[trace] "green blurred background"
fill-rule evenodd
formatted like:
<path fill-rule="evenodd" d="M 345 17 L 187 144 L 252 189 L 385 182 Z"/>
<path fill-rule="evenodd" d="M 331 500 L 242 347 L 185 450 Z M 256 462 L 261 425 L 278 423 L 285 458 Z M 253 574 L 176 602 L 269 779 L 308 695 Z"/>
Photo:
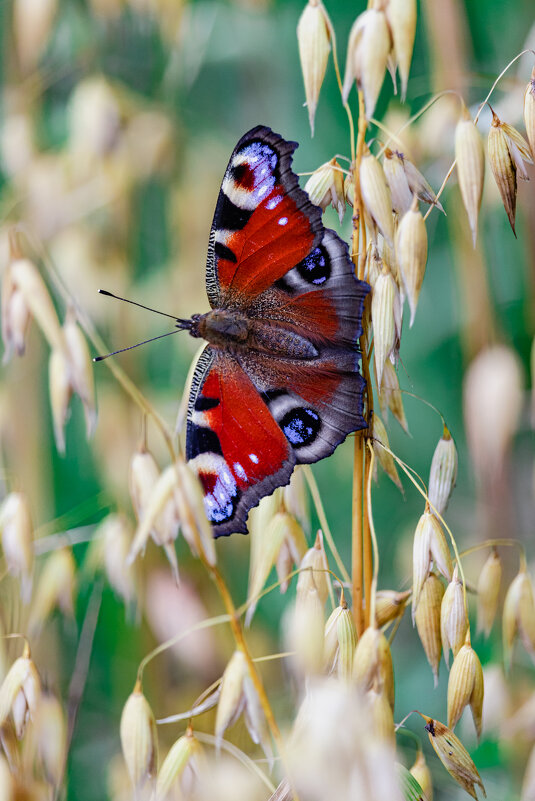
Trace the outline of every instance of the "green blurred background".
<path fill-rule="evenodd" d="M 261 123 L 300 143 L 293 165 L 306 173 L 336 154 L 349 154 L 348 128 L 330 61 L 318 108 L 315 138 L 310 138 L 295 32 L 303 2 L 259 0 L 182 2 L 178 0 L 47 0 L 48 17 L 29 1 L 0 5 L 3 156 L 0 178 L 0 207 L 4 224 L 23 221 L 45 249 L 72 295 L 102 332 L 111 351 L 168 330 L 159 318 L 96 295 L 100 286 L 183 317 L 205 310 L 204 267 L 208 233 L 222 175 L 234 143 L 248 128 Z M 441 418 L 418 397 L 439 408 L 459 446 L 459 479 L 446 518 L 462 545 L 489 536 L 478 508 L 462 422 L 462 380 L 468 361 L 491 336 L 514 346 L 527 371 L 534 322 L 535 205 L 532 186 L 520 186 L 515 240 L 488 174 L 477 255 L 466 247 L 467 234 L 454 177 L 443 198 L 448 217 L 433 211 L 429 219 L 429 260 L 415 324 L 404 330 L 399 371 L 401 387 L 417 396 L 404 398 L 411 438 L 393 420 L 388 427 L 392 449 L 426 479 L 433 450 L 442 432 Z M 65 515 L 48 533 L 98 522 L 110 508 L 131 512 L 126 478 L 128 461 L 139 438 L 141 418 L 103 365 L 96 365 L 99 423 L 94 440 L 86 444 L 81 406 L 75 405 L 67 429 L 67 456 L 56 454 L 47 398 L 46 351 L 33 330 L 26 357 L 3 369 L 2 440 L 6 475 L 30 494 L 37 526 Z M 91 652 L 89 672 L 68 762 L 69 799 L 96 801 L 111 794 L 109 762 L 119 751 L 119 718 L 140 661 L 189 604 L 203 604 L 202 613 L 217 614 L 222 610 L 213 588 L 180 539 L 177 544 L 184 586 L 175 598 L 164 561 L 151 545 L 144 562 L 138 609 L 127 609 L 106 584 Z M 421 5 L 407 104 L 401 106 L 387 77 L 376 114 L 396 129 L 437 91 L 450 88 L 461 92 L 469 105 L 481 102 L 500 70 L 525 46 L 534 46 L 533 5 L 527 0 L 507 4 L 494 0 L 426 0 Z M 158 718 L 187 708 L 199 691 L 219 675 L 232 646 L 219 631 L 192 656 L 186 643 L 182 652 L 158 658 L 147 671 L 144 688 Z M 380 587 L 406 588 L 410 581 L 411 537 L 422 508 L 421 498 L 405 479 L 403 497 L 383 473 L 374 492 L 374 515 L 381 555 Z M 184 334 L 120 356 L 120 364 L 172 427 L 195 344 Z M 402 622 L 393 650 L 397 688 L 396 721 L 416 706 L 444 721 L 447 677 L 444 665 L 438 690 L 409 620 Z M 453 159 L 453 136 L 459 101 L 451 94 L 439 101 L 405 137 L 412 156 L 436 190 Z M 48 683 L 65 698 L 73 669 L 79 635 L 95 580 L 80 572 L 75 623 L 56 616 L 43 634 L 36 655 Z M 350 441 L 314 468 L 330 524 L 346 565 L 350 559 L 352 446 Z M 526 414 L 514 448 L 507 505 L 499 522 L 504 534 L 529 540 L 533 534 L 532 441 Z M 491 798 L 516 798 L 528 743 L 498 742 L 491 732 L 474 756 Z M 245 600 L 248 569 L 248 539 L 237 536 L 217 542 L 218 557 L 237 604 Z M 260 604 L 249 639 L 258 653 L 276 649 L 280 619 L 289 599 L 274 592 Z M 493 101 L 512 124 L 520 124 L 523 91 L 534 59 L 519 60 L 502 82 Z M 343 68 L 349 27 L 364 5 L 351 2 L 328 2 Z M 283 718 L 289 698 L 276 669 L 269 675 L 274 706 Z M 456 798 L 462 794 L 436 762 L 437 797 Z M 474 641 L 483 663 L 502 657 L 498 633 L 489 642 Z M 527 657 L 519 655 L 514 677 L 520 689 L 534 678 Z M 166 456 L 156 431 L 149 429 L 149 444 L 163 465 Z M 181 730 L 180 725 L 164 729 L 162 739 L 172 742 Z M 474 582 L 481 562 L 476 556 L 466 569 Z M 76 560 L 82 565 L 87 545 L 75 546 Z M 517 569 L 515 557 L 506 555 L 508 576 Z M 199 664 L 213 659 L 198 683 Z M 467 742 L 474 746 L 473 728 L 465 726 Z M 490 304 L 476 288 L 488 285 Z M 327 212 L 327 224 L 338 227 L 334 214 Z M 341 228 L 349 236 L 350 213 Z M 147 611 L 151 596 L 158 610 Z"/>

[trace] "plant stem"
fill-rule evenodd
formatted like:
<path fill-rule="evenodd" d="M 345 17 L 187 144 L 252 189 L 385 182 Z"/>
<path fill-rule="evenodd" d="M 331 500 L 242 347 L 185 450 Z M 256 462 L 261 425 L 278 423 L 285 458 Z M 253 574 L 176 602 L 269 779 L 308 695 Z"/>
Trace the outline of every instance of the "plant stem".
<path fill-rule="evenodd" d="M 356 629 L 359 637 L 364 630 L 363 598 L 362 576 L 363 572 L 362 492 L 363 470 L 363 437 L 357 432 L 354 442 L 354 457 L 352 499 L 352 606 Z"/>

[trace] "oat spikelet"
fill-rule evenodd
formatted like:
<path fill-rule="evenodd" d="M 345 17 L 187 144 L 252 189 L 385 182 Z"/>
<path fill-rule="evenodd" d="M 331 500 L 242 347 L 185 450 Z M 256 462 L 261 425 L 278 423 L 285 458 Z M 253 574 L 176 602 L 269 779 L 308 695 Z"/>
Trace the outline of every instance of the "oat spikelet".
<path fill-rule="evenodd" d="M 448 428 L 444 425 L 443 434 L 436 447 L 432 460 L 430 471 L 428 495 L 431 509 L 435 509 L 442 516 L 445 512 L 452 492 L 455 486 L 458 460 L 456 447 Z"/>
<path fill-rule="evenodd" d="M 433 801 L 433 788 L 431 774 L 426 762 L 423 752 L 420 747 L 419 749 L 414 762 L 410 769 L 410 773 L 418 782 L 424 794 L 425 801 Z"/>
<path fill-rule="evenodd" d="M 384 173 L 391 192 L 393 210 L 401 217 L 409 210 L 412 204 L 413 194 L 408 181 L 404 166 L 404 161 L 402 155 L 396 151 L 386 148 L 384 153 L 383 166 Z"/>
<path fill-rule="evenodd" d="M 486 792 L 480 776 L 471 758 L 461 742 L 451 730 L 439 721 L 428 717 L 420 713 L 421 717 L 427 722 L 425 728 L 428 732 L 430 741 L 437 755 L 450 775 L 463 787 L 470 796 L 477 800 L 475 789 L 476 786 L 480 787 L 486 798 Z"/>
<path fill-rule="evenodd" d="M 405 415 L 402 395 L 396 370 L 388 358 L 384 363 L 382 377 L 382 386 L 379 395 L 379 401 L 382 413 L 386 419 L 388 407 L 407 434 L 409 433 L 407 420 Z"/>
<path fill-rule="evenodd" d="M 449 652 L 451 648 L 454 658 L 464 643 L 468 627 L 468 621 L 464 601 L 463 586 L 458 574 L 458 569 L 456 565 L 452 579 L 444 594 L 441 606 L 441 636 L 446 664 L 449 665 Z"/>
<path fill-rule="evenodd" d="M 427 235 L 425 223 L 418 207 L 418 202 L 415 196 L 412 205 L 408 212 L 401 219 L 396 235 L 396 254 L 404 285 L 408 298 L 410 310 L 410 327 L 413 323 L 419 295 L 424 277 L 427 259 Z"/>
<path fill-rule="evenodd" d="M 527 138 L 530 146 L 532 156 L 535 156 L 535 66 L 532 71 L 531 78 L 526 88 L 524 98 L 524 120 Z"/>
<path fill-rule="evenodd" d="M 476 243 L 478 218 L 483 189 L 485 165 L 485 158 L 483 141 L 471 117 L 467 108 L 463 105 L 462 115 L 457 124 L 455 134 L 455 153 L 459 185 L 463 202 L 467 213 L 470 227 L 472 233 L 474 248 Z"/>
<path fill-rule="evenodd" d="M 166 801 L 170 792 L 175 784 L 184 773 L 190 763 L 194 765 L 196 762 L 203 759 L 203 752 L 202 747 L 190 728 L 188 731 L 173 744 L 162 763 L 157 778 L 155 794 L 155 801 Z"/>
<path fill-rule="evenodd" d="M 123 754 L 136 795 L 147 783 L 153 784 L 157 771 L 157 742 L 156 725 L 153 713 L 149 704 L 142 691 L 141 683 L 137 680 L 134 690 L 127 700 L 122 712 L 120 727 L 120 735 Z"/>
<path fill-rule="evenodd" d="M 478 631 L 482 631 L 488 638 L 496 615 L 500 590 L 502 570 L 500 557 L 494 548 L 489 555 L 480 573 L 477 586 L 477 617 Z"/>
<path fill-rule="evenodd" d="M 390 648 L 384 634 L 377 628 L 370 626 L 364 632 L 358 641 L 354 657 L 353 676 L 356 683 L 365 691 L 374 689 L 378 692 L 384 691 L 392 709 L 394 708 L 394 676 Z"/>
<path fill-rule="evenodd" d="M 519 572 L 511 584 L 506 594 L 503 611 L 503 638 L 504 658 L 506 669 L 510 669 L 514 639 L 518 633 L 525 648 L 535 661 L 535 606 L 532 583 L 528 574 L 525 560 L 522 556 Z"/>
<path fill-rule="evenodd" d="M 354 80 L 362 90 L 364 95 L 366 116 L 369 120 L 373 115 L 386 72 L 388 58 L 391 48 L 391 36 L 385 14 L 381 10 L 370 8 L 358 16 L 350 32 L 347 53 L 346 69 L 343 87 L 343 99 L 346 103 Z"/>
<path fill-rule="evenodd" d="M 304 188 L 313 204 L 319 205 L 324 211 L 330 204 L 337 212 L 341 223 L 344 216 L 346 204 L 344 182 L 344 174 L 335 156 L 334 158 L 317 168 L 307 181 Z"/>
<path fill-rule="evenodd" d="M 411 595 L 411 591 L 400 592 L 392 590 L 381 590 L 376 593 L 375 606 L 376 622 L 378 627 L 381 628 L 401 616 L 404 612 L 407 602 Z"/>
<path fill-rule="evenodd" d="M 448 725 L 452 730 L 460 718 L 465 707 L 470 706 L 479 741 L 481 736 L 483 699 L 484 693 L 484 683 L 482 667 L 479 658 L 471 646 L 468 636 L 466 641 L 459 651 L 452 664 L 448 684 Z"/>
<path fill-rule="evenodd" d="M 439 666 L 442 649 L 442 644 L 440 623 L 441 619 L 441 606 L 444 593 L 444 587 L 441 580 L 432 572 L 424 582 L 420 595 L 418 606 L 414 615 L 417 630 L 429 663 L 433 672 L 435 688 L 438 684 L 438 676 Z"/>
<path fill-rule="evenodd" d="M 9 573 L 20 578 L 21 586 L 21 596 L 24 603 L 28 603 L 31 595 L 34 559 L 33 540 L 33 528 L 28 500 L 24 493 L 13 492 L 7 495 L 0 508 L 0 530 L 4 555 Z"/>
<path fill-rule="evenodd" d="M 319 96 L 326 70 L 329 54 L 331 49 L 330 38 L 331 25 L 326 11 L 320 0 L 309 0 L 300 17 L 297 29 L 297 35 L 300 59 L 312 137 L 314 133 L 314 120 Z"/>
<path fill-rule="evenodd" d="M 399 334 L 400 312 L 399 292 L 395 280 L 387 267 L 383 264 L 383 270 L 376 280 L 372 296 L 371 313 L 375 344 L 375 366 L 377 385 L 381 389 L 384 364 L 392 352 Z"/>
<path fill-rule="evenodd" d="M 367 148 L 362 158 L 360 168 L 360 181 L 362 198 L 367 211 L 383 236 L 389 243 L 393 243 L 394 235 L 394 227 L 392 211 L 392 199 L 382 166 Z"/>
<path fill-rule="evenodd" d="M 390 449 L 390 446 L 386 429 L 380 417 L 374 413 L 372 424 L 372 443 L 375 454 L 378 461 L 385 472 L 398 488 L 402 491 L 402 485 L 398 473 L 394 459 L 391 454 L 386 451 L 383 445 Z"/>
<path fill-rule="evenodd" d="M 525 180 L 530 180 L 523 162 L 533 163 L 533 159 L 529 145 L 517 130 L 512 126 L 501 121 L 491 108 L 493 116 L 487 144 L 490 165 L 500 193 L 513 232 L 516 236 L 515 226 L 517 183 L 517 176 Z"/>
<path fill-rule="evenodd" d="M 415 38 L 417 15 L 416 0 L 387 0 L 386 13 L 393 39 L 395 57 L 401 80 L 401 99 L 405 100 Z"/>

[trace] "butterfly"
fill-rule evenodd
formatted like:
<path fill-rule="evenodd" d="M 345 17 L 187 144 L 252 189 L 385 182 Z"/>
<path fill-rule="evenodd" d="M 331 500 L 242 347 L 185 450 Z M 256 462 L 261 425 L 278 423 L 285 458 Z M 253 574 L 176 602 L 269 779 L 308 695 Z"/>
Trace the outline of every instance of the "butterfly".
<path fill-rule="evenodd" d="M 225 171 L 210 232 L 206 271 L 206 288 L 211 311 L 191 317 L 186 326 L 192 336 L 203 338 L 207 343 L 195 366 L 189 398 L 186 428 L 186 458 L 202 482 L 206 512 L 216 537 L 237 532 L 247 533 L 246 520 L 250 509 L 280 486 L 287 484 L 295 465 L 315 462 L 331 454 L 349 433 L 366 427 L 363 411 L 364 380 L 360 374 L 358 340 L 362 332 L 362 312 L 368 284 L 356 278 L 347 246 L 335 232 L 323 226 L 321 209 L 311 203 L 291 168 L 292 154 L 298 145 L 259 125 L 239 139 Z"/>

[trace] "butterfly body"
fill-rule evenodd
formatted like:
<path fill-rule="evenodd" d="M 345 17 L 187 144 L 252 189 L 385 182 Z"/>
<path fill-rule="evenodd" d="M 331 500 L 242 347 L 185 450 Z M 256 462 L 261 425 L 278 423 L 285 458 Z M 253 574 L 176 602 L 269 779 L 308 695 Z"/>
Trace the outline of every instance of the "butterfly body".
<path fill-rule="evenodd" d="M 192 336 L 201 337 L 208 343 L 196 365 L 190 394 L 186 435 L 186 456 L 204 486 L 206 511 L 216 536 L 247 531 L 246 520 L 250 508 L 277 487 L 287 483 L 296 464 L 314 462 L 330 454 L 349 433 L 364 427 L 362 394 L 364 382 L 359 373 L 359 339 L 364 298 L 370 287 L 357 279 L 345 243 L 322 223 L 320 209 L 311 203 L 291 169 L 291 156 L 296 146 L 261 125 L 244 136 L 236 146 L 224 176 L 210 235 L 206 280 L 211 312 L 193 316 L 188 326 Z"/>

